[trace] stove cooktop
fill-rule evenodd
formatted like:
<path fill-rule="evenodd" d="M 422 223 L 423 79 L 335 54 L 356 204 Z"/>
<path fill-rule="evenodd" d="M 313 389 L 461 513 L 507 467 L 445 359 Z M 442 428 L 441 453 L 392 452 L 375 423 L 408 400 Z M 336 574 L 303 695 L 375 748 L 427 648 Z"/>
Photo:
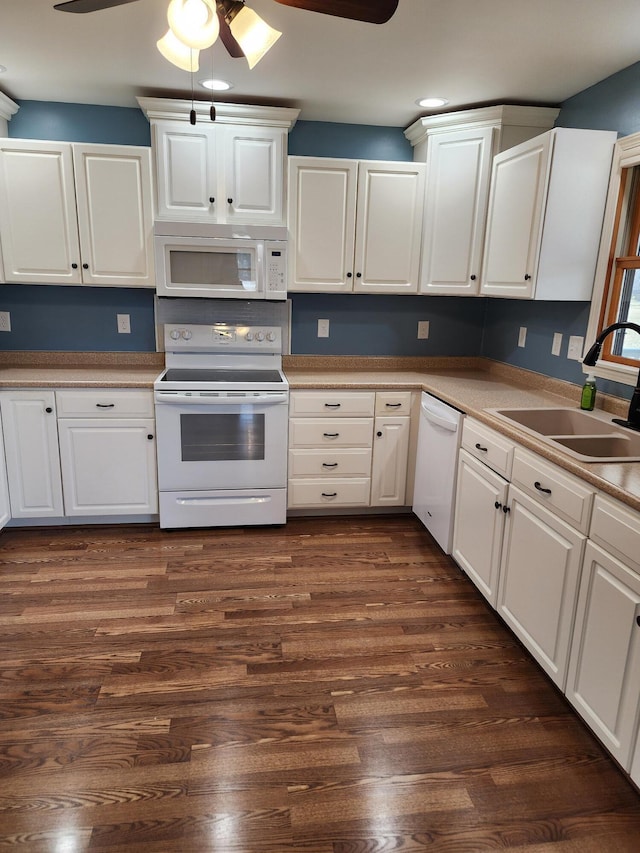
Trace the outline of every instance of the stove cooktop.
<path fill-rule="evenodd" d="M 279 370 L 259 369 L 205 368 L 168 368 L 160 382 L 183 383 L 187 384 L 194 383 L 206 383 L 214 387 L 218 384 L 249 383 L 280 383 L 284 380 Z"/>

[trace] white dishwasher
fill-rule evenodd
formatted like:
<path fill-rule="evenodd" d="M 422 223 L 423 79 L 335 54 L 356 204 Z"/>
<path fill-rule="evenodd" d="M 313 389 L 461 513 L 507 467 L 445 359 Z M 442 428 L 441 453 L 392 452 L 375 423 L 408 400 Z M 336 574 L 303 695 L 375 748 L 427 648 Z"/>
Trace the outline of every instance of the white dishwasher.
<path fill-rule="evenodd" d="M 451 554 L 452 544 L 457 459 L 461 438 L 463 413 L 448 405 L 431 395 L 423 392 L 421 398 L 413 505 L 413 510 L 446 554 Z"/>

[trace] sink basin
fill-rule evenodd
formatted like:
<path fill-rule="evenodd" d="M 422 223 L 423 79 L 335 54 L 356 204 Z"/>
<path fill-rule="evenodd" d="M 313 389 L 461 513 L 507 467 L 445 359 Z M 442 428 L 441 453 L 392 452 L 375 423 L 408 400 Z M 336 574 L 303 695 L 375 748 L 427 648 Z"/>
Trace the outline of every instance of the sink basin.
<path fill-rule="evenodd" d="M 576 458 L 588 462 L 631 462 L 640 461 L 640 434 L 612 422 L 611 415 L 599 412 L 586 412 L 576 408 L 542 408 L 503 409 L 487 409 L 487 411 L 537 437 Z"/>

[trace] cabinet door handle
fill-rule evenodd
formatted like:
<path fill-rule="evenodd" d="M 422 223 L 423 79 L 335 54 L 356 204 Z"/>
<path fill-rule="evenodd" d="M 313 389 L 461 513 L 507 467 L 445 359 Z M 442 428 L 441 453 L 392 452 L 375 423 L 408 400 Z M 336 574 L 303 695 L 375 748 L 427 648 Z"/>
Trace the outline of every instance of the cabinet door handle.
<path fill-rule="evenodd" d="M 640 615 L 636 617 L 636 622 L 639 627 L 640 625 Z"/>
<path fill-rule="evenodd" d="M 502 508 L 502 504 L 498 501 L 495 501 L 495 505 L 494 503 L 495 509 L 497 509 L 498 510 Z"/>
<path fill-rule="evenodd" d="M 357 272 L 359 273 L 356 273 L 356 277 L 359 278 L 363 277 L 361 272 Z"/>
<path fill-rule="evenodd" d="M 352 276 L 352 272 L 348 272 L 347 274 L 347 278 L 351 278 Z"/>
<path fill-rule="evenodd" d="M 104 409 L 110 408 L 114 408 L 115 404 L 114 403 L 106 404 L 97 403 L 95 407 L 102 408 L 106 408 Z"/>
<path fill-rule="evenodd" d="M 534 484 L 535 489 L 543 493 L 551 495 L 552 494 L 552 490 L 548 488 L 543 487 L 539 481 L 535 481 Z"/>
<path fill-rule="evenodd" d="M 227 198 L 227 202 L 228 204 L 232 204 L 233 203 L 233 199 L 231 198 Z"/>
<path fill-rule="evenodd" d="M 51 407 L 46 407 L 45 410 L 46 413 L 51 413 L 53 412 L 53 408 Z"/>
<path fill-rule="evenodd" d="M 481 444 L 477 443 L 475 444 L 475 448 L 483 452 L 488 452 L 488 448 L 480 445 Z"/>
<path fill-rule="evenodd" d="M 78 269 L 78 264 L 76 263 L 72 263 L 71 265 L 72 269 Z"/>
<path fill-rule="evenodd" d="M 211 204 L 215 203 L 215 197 L 209 197 L 209 201 Z"/>
<path fill-rule="evenodd" d="M 382 431 L 377 431 L 376 435 L 378 436 L 376 437 L 382 437 L 383 434 Z"/>
<path fill-rule="evenodd" d="M 148 434 L 147 437 L 148 440 L 153 440 L 154 436 L 153 434 Z"/>
<path fill-rule="evenodd" d="M 510 507 L 509 507 L 505 505 L 502 508 L 502 510 L 505 515 L 510 513 Z"/>
<path fill-rule="evenodd" d="M 477 277 L 475 274 L 472 274 L 470 277 L 470 279 L 471 281 L 475 281 Z"/>
<path fill-rule="evenodd" d="M 89 264 L 87 263 L 83 263 L 82 266 L 85 270 L 89 269 Z"/>
<path fill-rule="evenodd" d="M 325 468 L 332 468 L 330 469 L 336 468 L 338 467 L 338 463 L 322 463 L 322 467 Z"/>
<path fill-rule="evenodd" d="M 325 403 L 324 406 L 330 408 L 337 408 L 341 407 L 341 404 L 339 403 Z"/>
<path fill-rule="evenodd" d="M 397 408 L 402 406 L 402 403 L 386 403 L 385 406 L 391 408 Z"/>
<path fill-rule="evenodd" d="M 337 497 L 337 492 L 329 493 L 321 492 L 322 496 L 328 498 L 332 498 Z"/>
<path fill-rule="evenodd" d="M 532 280 L 531 279 L 531 275 L 529 274 L 525 274 L 524 279 L 526 281 Z"/>
<path fill-rule="evenodd" d="M 323 432 L 324 437 L 333 438 L 337 438 L 341 434 L 337 433 L 329 433 L 325 432 L 324 434 Z"/>

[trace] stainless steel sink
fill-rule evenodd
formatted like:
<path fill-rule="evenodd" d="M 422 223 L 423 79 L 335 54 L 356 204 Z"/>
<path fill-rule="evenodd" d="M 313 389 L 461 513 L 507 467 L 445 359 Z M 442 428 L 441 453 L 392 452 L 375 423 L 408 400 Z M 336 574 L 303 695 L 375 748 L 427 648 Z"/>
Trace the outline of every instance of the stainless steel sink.
<path fill-rule="evenodd" d="M 640 434 L 612 422 L 611 415 L 600 412 L 586 412 L 576 408 L 542 408 L 503 409 L 487 409 L 486 411 L 512 424 L 550 444 L 572 456 L 586 462 L 629 462 L 640 461 Z"/>

